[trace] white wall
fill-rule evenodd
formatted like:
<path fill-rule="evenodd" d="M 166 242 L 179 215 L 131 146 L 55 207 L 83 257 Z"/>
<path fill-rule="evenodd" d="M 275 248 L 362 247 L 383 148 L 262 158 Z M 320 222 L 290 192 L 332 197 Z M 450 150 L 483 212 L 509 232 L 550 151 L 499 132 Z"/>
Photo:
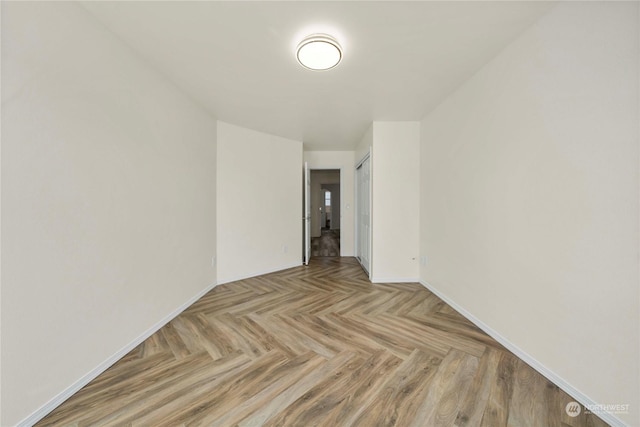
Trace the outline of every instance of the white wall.
<path fill-rule="evenodd" d="M 356 165 L 359 164 L 366 155 L 371 153 L 373 145 L 373 122 L 371 126 L 370 126 L 362 137 L 357 146 L 354 153 L 354 162 Z"/>
<path fill-rule="evenodd" d="M 216 122 L 149 67 L 77 5 L 71 3 L 2 2 L 2 270 L 2 426 L 14 425 L 72 387 L 119 352 L 216 281 L 210 257 L 216 252 L 215 180 Z"/>
<path fill-rule="evenodd" d="M 371 242 L 370 275 L 372 282 L 410 282 L 419 280 L 419 233 L 420 159 L 419 155 L 420 133 L 420 123 L 408 121 L 400 122 L 391 122 L 375 121 L 362 137 L 355 150 L 354 164 L 357 164 L 369 153 L 371 166 L 370 182 L 371 188 Z"/>
<path fill-rule="evenodd" d="M 340 247 L 341 256 L 354 256 L 355 252 L 355 213 L 354 198 L 355 186 L 354 151 L 304 151 L 304 161 L 308 162 L 311 169 L 341 169 L 341 175 L 341 249 Z"/>
<path fill-rule="evenodd" d="M 217 189 L 218 283 L 224 283 L 302 264 L 302 189 L 303 166 L 302 142 L 270 135 L 218 121 Z"/>
<path fill-rule="evenodd" d="M 383 122 L 375 121 L 373 125 L 372 186 L 372 251 L 371 278 L 373 282 L 406 282 L 417 281 L 419 274 L 419 166 L 420 122 Z"/>
<path fill-rule="evenodd" d="M 581 395 L 576 397 L 602 403 L 631 404 L 630 413 L 617 415 L 630 425 L 640 425 L 640 353 L 638 252 L 639 242 L 638 130 L 639 22 L 638 3 L 608 2 L 560 3 L 423 120 L 421 150 L 421 253 L 429 258 L 420 278 L 527 354 Z"/>

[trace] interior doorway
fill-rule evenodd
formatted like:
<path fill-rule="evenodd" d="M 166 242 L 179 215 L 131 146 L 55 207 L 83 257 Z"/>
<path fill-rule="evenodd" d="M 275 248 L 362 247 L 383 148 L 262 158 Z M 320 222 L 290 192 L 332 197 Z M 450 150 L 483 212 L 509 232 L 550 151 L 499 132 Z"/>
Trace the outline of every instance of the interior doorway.
<path fill-rule="evenodd" d="M 311 257 L 340 257 L 340 242 L 341 236 L 340 232 L 341 220 L 341 186 L 339 169 L 329 169 L 325 170 L 310 170 L 310 204 L 311 218 L 310 222 L 311 250 Z"/>

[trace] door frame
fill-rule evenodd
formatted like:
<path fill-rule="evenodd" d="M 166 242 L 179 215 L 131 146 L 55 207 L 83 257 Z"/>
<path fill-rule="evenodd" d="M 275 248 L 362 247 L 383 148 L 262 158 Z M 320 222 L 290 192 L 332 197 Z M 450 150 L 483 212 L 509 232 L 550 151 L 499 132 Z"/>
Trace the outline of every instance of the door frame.
<path fill-rule="evenodd" d="M 324 166 L 326 167 L 316 168 L 309 167 L 309 171 L 310 181 L 311 183 L 311 171 L 326 171 L 335 170 L 339 171 L 340 181 L 340 211 L 341 215 L 340 219 L 341 227 L 342 228 L 343 210 L 344 204 L 343 206 L 344 183 L 343 166 L 335 167 L 330 167 Z M 340 257 L 343 257 L 343 234 L 341 229 L 340 236 Z"/>

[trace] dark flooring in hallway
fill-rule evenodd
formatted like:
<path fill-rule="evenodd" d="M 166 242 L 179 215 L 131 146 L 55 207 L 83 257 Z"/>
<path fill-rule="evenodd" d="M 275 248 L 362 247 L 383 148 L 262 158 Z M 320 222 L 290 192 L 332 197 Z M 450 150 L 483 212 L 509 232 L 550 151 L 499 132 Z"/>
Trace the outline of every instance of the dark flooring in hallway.
<path fill-rule="evenodd" d="M 319 256 L 324 257 L 340 257 L 340 230 L 336 229 L 332 230 L 323 228 L 321 231 L 321 237 L 311 237 L 311 257 L 317 257 Z"/>

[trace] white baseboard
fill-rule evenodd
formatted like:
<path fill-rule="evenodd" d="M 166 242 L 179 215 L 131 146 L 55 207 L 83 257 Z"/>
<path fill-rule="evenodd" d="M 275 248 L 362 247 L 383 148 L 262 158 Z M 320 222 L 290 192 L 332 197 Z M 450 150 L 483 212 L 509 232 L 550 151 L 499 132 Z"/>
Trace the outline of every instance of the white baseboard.
<path fill-rule="evenodd" d="M 286 265 L 275 268 L 265 270 L 251 273 L 246 275 L 236 276 L 232 278 L 227 278 L 218 281 L 218 285 L 220 285 L 233 282 L 247 279 L 259 276 L 277 272 L 291 268 L 298 267 L 302 265 L 302 261 Z"/>
<path fill-rule="evenodd" d="M 518 347 L 488 325 L 477 318 L 426 281 L 420 280 L 418 282 L 449 305 L 462 315 L 481 329 L 538 372 L 563 390 L 584 406 L 597 405 L 597 402 L 578 390 L 568 382 L 539 362 L 533 357 Z M 613 427 L 627 427 L 627 424 L 613 414 L 604 412 L 597 415 Z"/>
<path fill-rule="evenodd" d="M 420 279 L 416 278 L 396 277 L 371 277 L 371 279 L 370 279 L 372 283 L 418 283 Z"/>
<path fill-rule="evenodd" d="M 170 313 L 117 352 L 92 370 L 86 374 L 46 403 L 30 415 L 17 424 L 18 427 L 28 427 L 32 426 L 43 418 L 74 394 L 114 364 L 129 352 L 164 326 L 203 296 L 218 285 L 215 283 L 208 286 Z"/>

